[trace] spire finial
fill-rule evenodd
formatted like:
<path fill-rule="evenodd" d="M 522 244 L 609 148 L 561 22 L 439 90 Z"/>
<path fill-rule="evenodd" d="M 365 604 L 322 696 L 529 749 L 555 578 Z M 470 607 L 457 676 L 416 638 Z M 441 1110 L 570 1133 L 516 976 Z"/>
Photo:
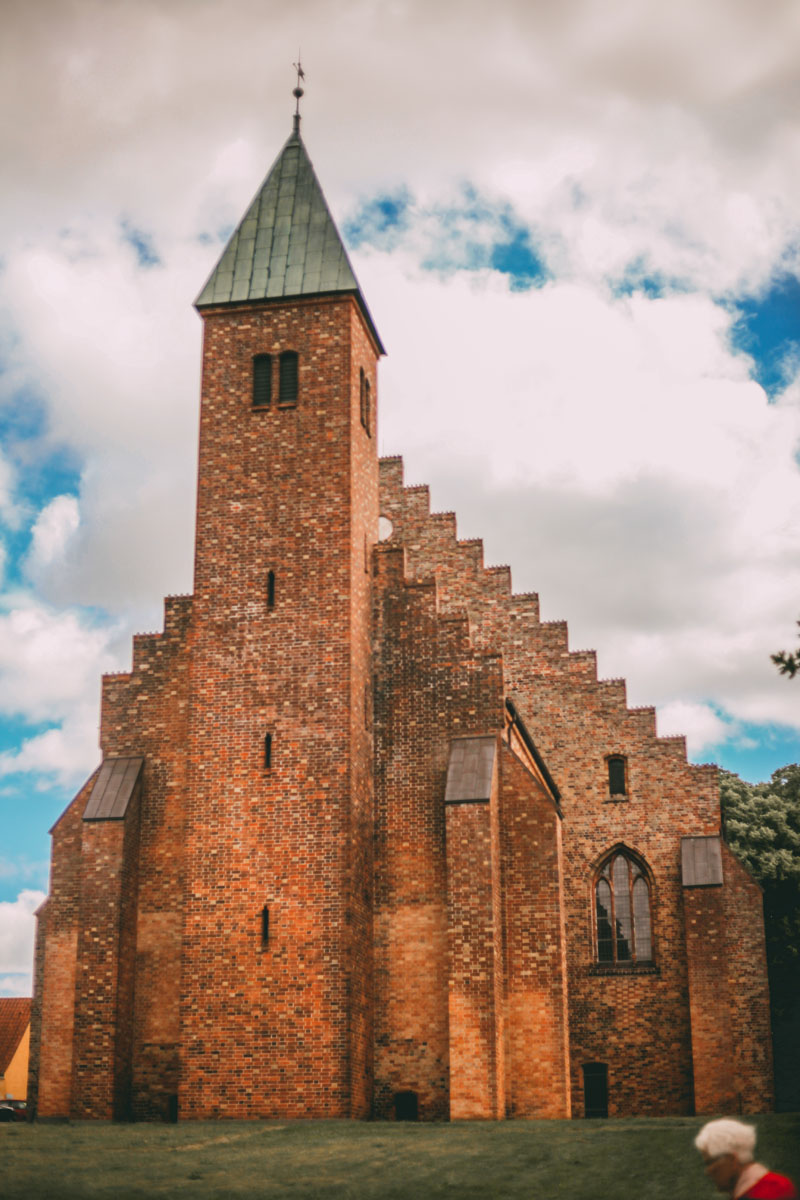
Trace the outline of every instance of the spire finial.
<path fill-rule="evenodd" d="M 296 107 L 294 117 L 294 134 L 299 136 L 300 120 L 300 99 L 305 94 L 300 82 L 305 76 L 301 63 L 300 51 L 298 51 L 298 61 L 292 64 L 297 73 L 297 82 L 292 94 L 296 99 Z"/>

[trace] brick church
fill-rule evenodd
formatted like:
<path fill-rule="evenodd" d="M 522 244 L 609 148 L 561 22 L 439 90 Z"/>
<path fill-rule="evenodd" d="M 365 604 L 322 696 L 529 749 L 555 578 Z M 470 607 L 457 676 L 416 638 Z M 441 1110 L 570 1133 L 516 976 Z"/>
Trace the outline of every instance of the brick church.
<path fill-rule="evenodd" d="M 147 1119 L 370 1117 L 401 1119 L 616 1116 L 759 1111 L 772 1106 L 772 1069 L 761 894 L 722 840 L 716 768 L 687 764 L 684 739 L 657 737 L 653 708 L 628 709 L 623 680 L 598 680 L 594 653 L 569 651 L 566 624 L 540 621 L 537 595 L 513 593 L 508 567 L 485 567 L 480 540 L 459 541 L 453 513 L 431 513 L 427 487 L 404 487 L 402 460 L 377 458 L 379 336 L 307 155 L 296 115 L 291 135 L 196 302 L 204 327 L 194 593 L 165 600 L 164 632 L 135 636 L 131 671 L 103 678 L 100 765 L 54 825 L 50 893 L 39 912 L 29 1101 L 40 1117 Z"/>

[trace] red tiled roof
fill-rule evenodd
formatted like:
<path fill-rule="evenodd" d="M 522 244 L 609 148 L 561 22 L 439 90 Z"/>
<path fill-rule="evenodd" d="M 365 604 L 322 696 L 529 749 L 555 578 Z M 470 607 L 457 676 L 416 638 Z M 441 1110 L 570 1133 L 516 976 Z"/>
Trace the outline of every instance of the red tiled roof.
<path fill-rule="evenodd" d="M 4 1074 L 12 1059 L 30 1021 L 32 1001 L 30 998 L 6 998 L 0 997 L 0 1076 Z"/>

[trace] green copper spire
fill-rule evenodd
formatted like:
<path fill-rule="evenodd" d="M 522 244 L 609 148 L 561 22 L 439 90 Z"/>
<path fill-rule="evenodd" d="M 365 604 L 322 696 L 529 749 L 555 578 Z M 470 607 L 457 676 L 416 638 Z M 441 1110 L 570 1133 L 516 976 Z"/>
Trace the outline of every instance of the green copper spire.
<path fill-rule="evenodd" d="M 294 119 L 294 129 L 195 303 L 199 309 L 222 304 L 275 300 L 336 293 L 354 293 L 380 349 L 384 352 L 341 239 L 330 213 L 299 132 L 299 112 Z"/>

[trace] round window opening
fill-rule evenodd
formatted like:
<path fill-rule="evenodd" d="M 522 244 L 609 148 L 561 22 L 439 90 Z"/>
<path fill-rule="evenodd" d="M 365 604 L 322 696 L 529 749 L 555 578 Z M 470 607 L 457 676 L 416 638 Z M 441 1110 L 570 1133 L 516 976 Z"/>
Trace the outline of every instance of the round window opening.
<path fill-rule="evenodd" d="M 379 541 L 386 541 L 392 536 L 393 530 L 393 525 L 391 520 L 385 516 L 380 516 L 378 524 L 378 537 Z"/>

